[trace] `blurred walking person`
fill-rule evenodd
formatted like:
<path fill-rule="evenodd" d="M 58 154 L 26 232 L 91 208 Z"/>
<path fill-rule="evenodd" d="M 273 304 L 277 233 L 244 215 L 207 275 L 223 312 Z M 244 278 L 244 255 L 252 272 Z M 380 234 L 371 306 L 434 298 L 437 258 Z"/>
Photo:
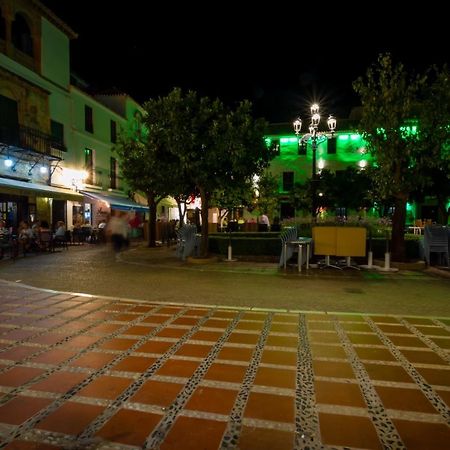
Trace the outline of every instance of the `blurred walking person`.
<path fill-rule="evenodd" d="M 111 236 L 111 240 L 115 255 L 116 260 L 120 259 L 119 258 L 119 254 L 122 250 L 122 249 L 128 245 L 128 223 L 125 217 L 125 213 L 116 211 L 112 213 L 111 217 L 107 225 L 107 233 Z"/>

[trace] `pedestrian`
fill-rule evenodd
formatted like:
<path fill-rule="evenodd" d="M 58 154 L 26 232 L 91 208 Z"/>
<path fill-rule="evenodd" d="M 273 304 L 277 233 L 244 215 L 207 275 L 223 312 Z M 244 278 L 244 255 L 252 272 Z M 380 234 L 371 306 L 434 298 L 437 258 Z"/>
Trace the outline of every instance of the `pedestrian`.
<path fill-rule="evenodd" d="M 107 231 L 111 238 L 112 245 L 115 253 L 115 259 L 118 260 L 119 258 L 119 254 L 122 250 L 122 249 L 128 245 L 128 224 L 124 213 L 116 211 L 112 213 L 110 220 L 107 226 Z"/>

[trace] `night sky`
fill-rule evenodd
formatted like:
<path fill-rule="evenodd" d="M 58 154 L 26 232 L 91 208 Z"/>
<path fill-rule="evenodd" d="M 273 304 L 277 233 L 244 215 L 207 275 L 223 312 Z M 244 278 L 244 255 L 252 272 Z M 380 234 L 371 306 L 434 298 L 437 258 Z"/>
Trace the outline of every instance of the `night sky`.
<path fill-rule="evenodd" d="M 71 43 L 71 69 L 98 91 L 115 88 L 126 92 L 140 102 L 159 95 L 165 95 L 175 86 L 196 90 L 202 95 L 218 97 L 231 106 L 244 98 L 253 101 L 255 114 L 272 122 L 290 121 L 299 114 L 303 114 L 312 100 L 320 101 L 324 114 L 333 113 L 341 117 L 348 116 L 351 107 L 360 103 L 350 84 L 376 60 L 379 53 L 389 51 L 396 61 L 401 61 L 412 71 L 421 71 L 433 63 L 441 64 L 449 60 L 447 15 L 434 5 L 431 11 L 423 4 L 418 11 L 409 3 L 391 2 L 387 5 L 366 3 L 358 10 L 338 4 L 333 9 L 325 2 L 309 3 L 296 1 L 286 5 L 281 2 L 273 2 L 268 7 L 256 2 L 210 2 L 210 6 L 200 6 L 200 2 L 186 2 L 180 5 L 175 2 L 157 2 L 149 0 L 129 0 L 125 2 L 86 0 L 42 0 L 45 4 L 80 36 Z"/>

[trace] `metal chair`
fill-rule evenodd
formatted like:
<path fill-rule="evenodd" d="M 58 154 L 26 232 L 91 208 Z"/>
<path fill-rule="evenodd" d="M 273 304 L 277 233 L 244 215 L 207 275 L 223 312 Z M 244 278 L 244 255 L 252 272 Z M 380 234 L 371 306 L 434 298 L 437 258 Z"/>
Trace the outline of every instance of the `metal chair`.
<path fill-rule="evenodd" d="M 428 265 L 430 265 L 430 259 L 431 253 L 439 253 L 441 258 L 443 254 L 448 267 L 449 265 L 449 229 L 444 226 L 426 226 L 424 230 L 423 246 L 424 252 L 424 257 Z"/>

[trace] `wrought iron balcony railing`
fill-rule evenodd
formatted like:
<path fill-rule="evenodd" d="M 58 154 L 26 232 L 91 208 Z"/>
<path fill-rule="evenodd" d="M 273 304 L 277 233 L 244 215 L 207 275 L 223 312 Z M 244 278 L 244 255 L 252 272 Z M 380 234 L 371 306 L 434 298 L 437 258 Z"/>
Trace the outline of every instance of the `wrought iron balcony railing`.
<path fill-rule="evenodd" d="M 0 125 L 0 143 L 13 147 L 15 152 L 22 150 L 47 156 L 53 159 L 62 159 L 62 153 L 67 151 L 64 143 L 56 139 L 51 135 L 44 133 L 39 130 L 28 127 L 20 126 L 5 127 Z"/>

